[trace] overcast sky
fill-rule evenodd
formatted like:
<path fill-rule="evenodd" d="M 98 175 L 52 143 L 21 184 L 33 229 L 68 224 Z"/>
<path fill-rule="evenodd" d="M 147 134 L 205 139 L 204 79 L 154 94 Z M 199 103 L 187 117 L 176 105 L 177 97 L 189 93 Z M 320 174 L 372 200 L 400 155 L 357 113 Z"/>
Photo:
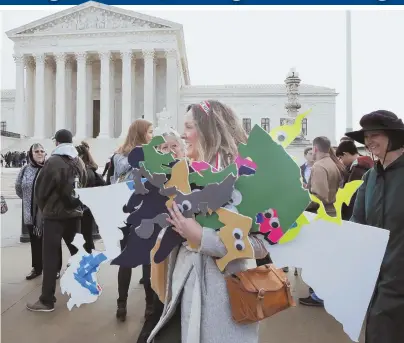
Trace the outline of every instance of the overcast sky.
<path fill-rule="evenodd" d="M 294 66 L 300 74 L 303 83 L 334 88 L 339 94 L 337 98 L 337 135 L 343 134 L 345 126 L 345 15 L 344 10 L 316 11 L 286 11 L 266 10 L 254 11 L 176 10 L 165 11 L 161 10 L 145 11 L 136 6 L 121 6 L 121 7 L 181 23 L 184 28 L 191 82 L 194 85 L 244 84 L 264 84 L 283 83 L 289 69 Z M 357 123 L 362 115 L 376 109 L 389 109 L 404 119 L 404 10 L 397 11 L 352 11 L 353 83 L 354 127 Z M 35 10 L 3 11 L 2 24 L 1 68 L 3 89 L 15 88 L 15 68 L 12 56 L 14 43 L 5 36 L 4 32 L 56 12 L 56 7 L 54 11 Z M 59 10 L 66 6 L 56 6 Z"/>

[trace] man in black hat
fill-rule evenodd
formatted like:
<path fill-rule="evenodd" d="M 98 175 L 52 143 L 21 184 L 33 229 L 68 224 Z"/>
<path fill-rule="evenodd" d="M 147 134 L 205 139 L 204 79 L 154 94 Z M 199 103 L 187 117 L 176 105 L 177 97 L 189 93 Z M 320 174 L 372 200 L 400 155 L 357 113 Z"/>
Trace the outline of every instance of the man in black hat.
<path fill-rule="evenodd" d="M 393 343 L 404 342 L 404 212 L 404 123 L 391 111 L 379 110 L 374 112 L 367 114 L 360 119 L 361 130 L 346 133 L 347 136 L 366 146 L 369 150 L 378 160 L 373 168 L 366 173 L 363 178 L 364 182 L 358 190 L 351 221 L 385 229 L 391 231 L 389 240 L 367 317 L 365 343 Z"/>
<path fill-rule="evenodd" d="M 80 231 L 80 225 L 83 212 L 80 201 L 74 194 L 74 188 L 86 185 L 86 173 L 83 161 L 78 157 L 78 153 L 72 142 L 72 135 L 70 131 L 63 129 L 56 132 L 54 139 L 56 147 L 38 175 L 35 188 L 35 195 L 38 206 L 42 211 L 44 220 L 43 235 L 43 276 L 42 293 L 38 301 L 32 304 L 27 303 L 27 309 L 36 312 L 50 312 L 54 310 L 56 282 L 56 277 L 59 270 L 59 258 L 61 241 L 63 237 L 72 255 L 78 251 L 71 243 L 76 233 Z"/>

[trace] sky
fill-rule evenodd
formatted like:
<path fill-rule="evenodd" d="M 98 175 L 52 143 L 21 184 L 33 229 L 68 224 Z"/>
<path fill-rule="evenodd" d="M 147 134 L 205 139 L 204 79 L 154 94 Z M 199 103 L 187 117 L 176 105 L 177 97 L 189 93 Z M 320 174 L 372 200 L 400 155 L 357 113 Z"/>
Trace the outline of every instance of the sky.
<path fill-rule="evenodd" d="M 303 83 L 334 88 L 337 93 L 337 121 L 336 125 L 337 137 L 345 133 L 346 85 L 345 70 L 346 51 L 345 10 L 286 10 L 262 9 L 258 11 L 248 10 L 160 10 L 145 10 L 139 6 L 120 6 L 120 7 L 183 24 L 190 75 L 192 85 L 253 84 L 282 84 L 290 68 L 295 67 L 299 73 Z M 377 109 L 388 109 L 404 119 L 404 42 L 403 38 L 404 26 L 404 10 L 352 10 L 352 52 L 354 128 L 358 128 L 361 116 Z M 15 88 L 15 67 L 12 56 L 13 52 L 13 42 L 6 37 L 5 32 L 61 10 L 61 5 L 52 10 L 22 10 L 2 11 L 1 62 L 1 89 Z"/>

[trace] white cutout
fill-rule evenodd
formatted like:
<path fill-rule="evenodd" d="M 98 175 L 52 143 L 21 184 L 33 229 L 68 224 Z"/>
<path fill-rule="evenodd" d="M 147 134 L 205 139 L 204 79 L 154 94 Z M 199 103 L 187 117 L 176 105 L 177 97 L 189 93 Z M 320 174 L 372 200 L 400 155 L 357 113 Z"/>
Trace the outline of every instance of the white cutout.
<path fill-rule="evenodd" d="M 311 220 L 310 224 L 303 227 L 299 235 L 292 241 L 286 244 L 269 246 L 269 252 L 274 264 L 279 268 L 290 266 L 302 268 L 302 278 L 306 284 L 313 288 L 317 296 L 324 300 L 325 310 L 343 325 L 344 332 L 354 341 L 358 342 L 363 322 L 372 296 L 389 238 L 389 231 L 373 227 L 345 221 L 340 225 L 320 220 L 313 221 L 314 215 L 306 212 L 307 219 Z"/>
<path fill-rule="evenodd" d="M 104 254 L 107 256 L 108 260 L 112 260 L 121 253 L 120 242 L 123 237 L 122 231 L 118 229 L 123 226 L 129 214 L 123 212 L 123 207 L 128 201 L 133 192 L 125 182 L 115 184 L 106 186 L 76 189 L 82 203 L 89 207 L 99 228 L 99 232 L 103 240 L 105 248 Z"/>

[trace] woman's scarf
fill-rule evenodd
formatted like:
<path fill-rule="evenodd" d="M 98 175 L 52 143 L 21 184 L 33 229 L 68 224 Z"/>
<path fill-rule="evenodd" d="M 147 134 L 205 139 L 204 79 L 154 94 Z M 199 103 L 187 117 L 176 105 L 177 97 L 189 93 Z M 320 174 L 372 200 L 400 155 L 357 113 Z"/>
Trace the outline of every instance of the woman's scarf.
<path fill-rule="evenodd" d="M 43 149 L 43 147 L 39 144 L 33 144 L 30 148 L 28 153 L 29 163 L 31 166 L 37 169 L 33 182 L 33 186 L 31 204 L 31 212 L 33 217 L 34 235 L 38 236 L 38 237 L 42 236 L 42 225 L 38 226 L 36 225 L 36 221 L 39 209 L 37 207 L 34 194 L 35 183 L 39 173 L 44 164 L 45 159 L 43 163 L 39 163 L 34 160 L 33 154 L 34 146 L 38 148 L 39 147 Z"/>

